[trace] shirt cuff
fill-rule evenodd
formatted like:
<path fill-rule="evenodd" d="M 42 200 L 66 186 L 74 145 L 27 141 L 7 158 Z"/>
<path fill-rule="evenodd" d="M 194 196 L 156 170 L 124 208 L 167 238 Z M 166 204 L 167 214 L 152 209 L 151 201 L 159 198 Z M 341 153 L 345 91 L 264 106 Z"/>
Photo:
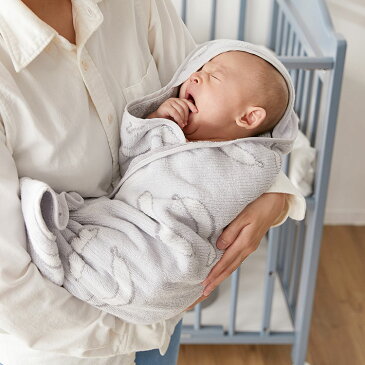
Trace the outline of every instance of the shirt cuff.
<path fill-rule="evenodd" d="M 272 186 L 267 192 L 270 193 L 282 193 L 286 194 L 286 198 L 285 205 L 282 215 L 275 221 L 272 227 L 276 227 L 280 225 L 285 222 L 288 217 L 289 217 L 295 220 L 303 220 L 305 216 L 306 207 L 306 203 L 305 199 L 299 191 L 295 188 L 286 175 L 282 172 L 280 172 L 276 180 Z"/>

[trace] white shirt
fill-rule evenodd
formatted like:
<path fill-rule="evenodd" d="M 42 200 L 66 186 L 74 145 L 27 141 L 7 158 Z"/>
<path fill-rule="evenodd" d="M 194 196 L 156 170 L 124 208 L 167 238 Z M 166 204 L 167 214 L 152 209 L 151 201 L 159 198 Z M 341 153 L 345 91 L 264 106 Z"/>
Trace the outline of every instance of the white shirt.
<path fill-rule="evenodd" d="M 44 181 L 58 191 L 76 191 L 85 197 L 96 197 L 110 193 L 120 179 L 118 166 L 119 124 L 124 107 L 131 100 L 156 90 L 167 83 L 180 63 L 196 45 L 175 12 L 169 0 L 72 0 L 74 22 L 77 46 L 73 45 L 37 17 L 19 0 L 1 0 L 0 5 L 0 257 L 0 363 L 6 365 L 79 364 L 121 365 L 134 364 L 134 351 L 158 348 L 163 354 L 168 346 L 171 334 L 180 317 L 150 325 L 129 324 L 78 300 L 61 287 L 56 286 L 42 277 L 27 253 L 25 229 L 19 201 L 19 177 L 27 176 Z M 290 184 L 283 174 L 270 191 L 292 193 L 286 216 L 299 219 L 304 216 L 305 201 Z"/>

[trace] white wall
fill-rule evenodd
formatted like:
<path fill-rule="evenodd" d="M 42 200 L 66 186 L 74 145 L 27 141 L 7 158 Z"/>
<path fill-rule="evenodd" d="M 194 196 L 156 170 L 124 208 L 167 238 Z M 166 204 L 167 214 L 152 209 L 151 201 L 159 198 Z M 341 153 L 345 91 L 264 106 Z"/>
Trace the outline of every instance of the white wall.
<path fill-rule="evenodd" d="M 247 7 L 248 15 L 246 18 L 246 23 L 245 30 L 246 34 L 245 39 L 254 43 L 266 44 L 267 30 L 269 23 L 272 5 L 270 0 L 247 0 Z M 197 43 L 201 43 L 209 39 L 212 0 L 188 0 L 187 15 L 188 22 L 187 23 L 189 29 Z M 217 13 L 219 14 L 216 26 L 216 38 L 236 38 L 238 30 L 238 12 L 240 0 L 217 0 Z M 182 0 L 172 0 L 179 13 L 182 5 Z"/>
<path fill-rule="evenodd" d="M 347 51 L 342 93 L 340 105 L 332 166 L 326 212 L 325 222 L 329 224 L 365 224 L 365 119 L 365 0 L 327 0 L 336 31 L 344 36 L 347 41 Z"/>
<path fill-rule="evenodd" d="M 354 224 L 365 225 L 365 103 L 365 0 L 326 0 L 337 32 L 343 34 L 348 43 L 344 77 L 332 166 L 325 217 L 325 224 Z M 271 0 L 248 0 L 248 14 L 246 28 L 246 39 L 254 43 L 265 44 L 267 40 L 269 22 L 271 10 Z M 189 27 L 197 42 L 202 42 L 208 39 L 210 23 L 211 0 L 190 0 L 188 10 Z M 235 38 L 238 30 L 237 12 L 239 0 L 218 0 L 218 10 L 221 20 L 217 25 L 217 38 Z M 172 0 L 179 11 L 181 7 L 181 0 Z"/>

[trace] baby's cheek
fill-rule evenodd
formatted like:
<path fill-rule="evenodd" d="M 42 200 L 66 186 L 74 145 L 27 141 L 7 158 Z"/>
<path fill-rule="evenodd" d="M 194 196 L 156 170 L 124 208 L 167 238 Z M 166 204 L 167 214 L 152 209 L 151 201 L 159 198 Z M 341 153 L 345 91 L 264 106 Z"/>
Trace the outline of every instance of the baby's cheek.
<path fill-rule="evenodd" d="M 217 101 L 210 109 L 210 123 L 215 126 L 218 127 L 222 126 L 222 125 L 227 117 L 227 114 L 226 109 L 222 104 L 221 102 Z"/>
<path fill-rule="evenodd" d="M 182 84 L 181 85 L 179 91 L 179 98 L 185 98 L 185 94 L 187 86 L 188 80 L 187 80 Z"/>

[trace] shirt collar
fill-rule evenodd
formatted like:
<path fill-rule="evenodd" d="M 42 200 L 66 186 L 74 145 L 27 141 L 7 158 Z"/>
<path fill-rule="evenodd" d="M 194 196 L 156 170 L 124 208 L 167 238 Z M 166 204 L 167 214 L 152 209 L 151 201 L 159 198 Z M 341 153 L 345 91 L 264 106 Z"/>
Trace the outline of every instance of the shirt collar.
<path fill-rule="evenodd" d="M 57 31 L 55 30 L 39 18 L 20 0 L 0 0 L 0 33 L 8 50 L 16 72 L 20 71 L 31 63 L 47 46 L 57 34 Z M 88 4 L 93 10 L 96 4 L 104 0 L 84 0 L 81 2 Z"/>

